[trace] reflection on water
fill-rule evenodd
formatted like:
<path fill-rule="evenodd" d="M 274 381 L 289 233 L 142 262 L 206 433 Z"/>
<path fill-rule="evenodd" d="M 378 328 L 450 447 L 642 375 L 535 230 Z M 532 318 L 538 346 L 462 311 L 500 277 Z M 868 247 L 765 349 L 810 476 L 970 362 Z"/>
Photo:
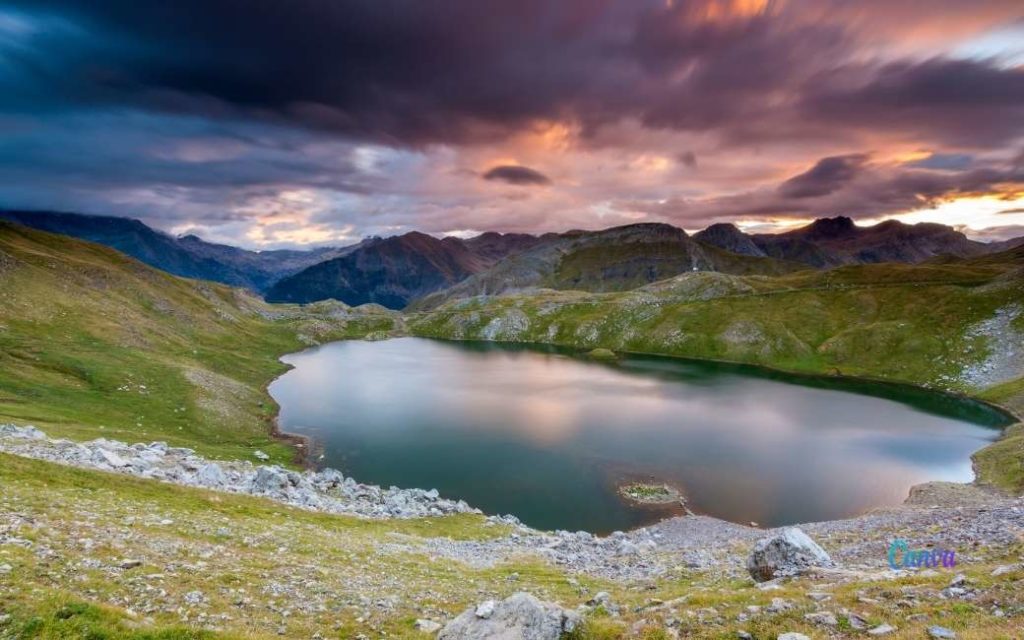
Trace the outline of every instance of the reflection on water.
<path fill-rule="evenodd" d="M 281 425 L 284 430 L 311 435 L 323 445 L 325 463 L 369 483 L 438 489 L 447 497 L 462 498 L 490 513 L 513 513 L 533 526 L 606 532 L 642 524 L 664 513 L 622 503 L 614 490 L 623 480 L 641 478 L 668 482 L 684 490 L 692 510 L 736 521 L 772 525 L 849 516 L 875 506 L 900 503 L 911 485 L 928 480 L 966 481 L 972 477 L 970 454 L 996 437 L 1005 418 L 984 405 L 894 385 L 798 377 L 735 366 L 635 356 L 611 364 L 579 360 L 558 352 L 408 338 L 381 342 L 337 342 L 284 358 L 296 367 L 271 385 L 271 393 L 281 406 Z"/>

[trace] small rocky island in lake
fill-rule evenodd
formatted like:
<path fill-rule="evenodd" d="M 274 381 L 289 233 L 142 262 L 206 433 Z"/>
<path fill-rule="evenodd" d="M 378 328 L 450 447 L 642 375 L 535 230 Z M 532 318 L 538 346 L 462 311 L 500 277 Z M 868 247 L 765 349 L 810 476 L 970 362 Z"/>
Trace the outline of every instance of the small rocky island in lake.
<path fill-rule="evenodd" d="M 681 505 L 685 504 L 685 499 L 680 491 L 666 484 L 627 483 L 619 487 L 619 494 L 631 501 L 643 504 L 671 504 L 676 503 Z"/>

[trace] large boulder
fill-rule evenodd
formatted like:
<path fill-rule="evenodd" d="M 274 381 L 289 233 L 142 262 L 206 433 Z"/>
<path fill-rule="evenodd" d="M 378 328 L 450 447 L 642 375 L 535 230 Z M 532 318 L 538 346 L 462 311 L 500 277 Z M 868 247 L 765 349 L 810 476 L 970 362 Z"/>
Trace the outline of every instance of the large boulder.
<path fill-rule="evenodd" d="M 565 633 L 571 632 L 580 621 L 577 613 L 563 609 L 555 604 L 543 602 L 528 593 L 519 592 L 500 602 L 489 601 L 468 609 L 446 625 L 438 635 L 438 640 L 557 640 Z"/>
<path fill-rule="evenodd" d="M 829 555 L 805 533 L 800 528 L 788 527 L 776 534 L 759 540 L 755 545 L 747 562 L 747 569 L 755 581 L 762 582 L 781 577 L 795 576 L 813 567 L 831 567 L 835 566 Z"/>
<path fill-rule="evenodd" d="M 252 492 L 258 494 L 272 494 L 280 491 L 287 487 L 289 483 L 287 472 L 278 467 L 259 466 L 257 470 L 252 482 Z"/>
<path fill-rule="evenodd" d="M 203 486 L 214 488 L 218 488 L 227 484 L 228 479 L 222 468 L 217 463 L 208 463 L 200 468 L 196 475 L 195 479 L 197 483 Z"/>

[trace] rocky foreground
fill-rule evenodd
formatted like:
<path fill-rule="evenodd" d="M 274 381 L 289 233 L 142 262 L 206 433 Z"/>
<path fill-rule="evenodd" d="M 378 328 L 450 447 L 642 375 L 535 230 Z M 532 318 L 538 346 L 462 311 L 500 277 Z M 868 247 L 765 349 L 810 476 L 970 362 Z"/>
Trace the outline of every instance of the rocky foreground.
<path fill-rule="evenodd" d="M 698 516 L 674 518 L 640 530 L 597 537 L 584 532 L 539 532 L 511 518 L 492 516 L 482 522 L 491 534 L 402 533 L 334 532 L 332 523 L 299 525 L 296 515 L 262 516 L 247 526 L 208 509 L 191 514 L 182 538 L 168 537 L 164 530 L 181 526 L 181 514 L 134 510 L 117 492 L 39 496 L 10 484 L 0 499 L 0 572 L 6 577 L 35 566 L 34 580 L 63 585 L 94 584 L 84 595 L 128 610 L 145 625 L 168 616 L 190 626 L 213 629 L 233 628 L 243 617 L 250 628 L 304 638 L 327 617 L 350 620 L 351 637 L 395 634 L 394 625 L 410 624 L 409 632 L 449 638 L 523 637 L 550 638 L 565 634 L 590 637 L 596 624 L 622 624 L 636 632 L 654 626 L 670 635 L 732 632 L 734 637 L 772 637 L 803 632 L 808 637 L 855 635 L 917 637 L 937 626 L 936 637 L 1016 637 L 972 634 L 971 629 L 1002 629 L 1024 624 L 1024 575 L 1020 546 L 1024 536 L 1024 502 L 970 486 L 935 483 L 916 488 L 907 504 L 845 520 L 801 525 L 800 530 L 765 531 Z M 308 512 L 353 515 L 370 522 L 417 523 L 422 516 L 483 517 L 462 501 L 445 500 L 434 491 L 366 486 L 331 469 L 298 473 L 272 465 L 208 460 L 189 450 L 157 443 L 132 445 L 104 439 L 81 443 L 49 438 L 36 428 L 0 424 L 0 453 L 234 494 L 258 496 Z M 911 549 L 955 549 L 958 566 L 947 573 L 940 567 L 891 570 L 886 552 L 895 538 L 905 539 Z M 20 581 L 0 589 L 0 616 L 7 596 L 19 594 Z M 985 628 L 964 612 L 990 622 Z M 306 544 L 311 555 L 295 555 Z M 899 635 L 912 627 L 916 635 Z"/>

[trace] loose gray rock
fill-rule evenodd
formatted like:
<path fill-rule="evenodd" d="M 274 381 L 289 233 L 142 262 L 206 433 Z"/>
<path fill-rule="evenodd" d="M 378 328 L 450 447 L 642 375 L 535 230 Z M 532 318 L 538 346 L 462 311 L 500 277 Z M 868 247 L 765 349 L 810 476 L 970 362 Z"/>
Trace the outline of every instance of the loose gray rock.
<path fill-rule="evenodd" d="M 886 624 L 882 624 L 871 629 L 867 631 L 868 635 L 875 636 L 882 636 L 887 635 L 896 631 L 896 628 L 890 625 Z"/>
<path fill-rule="evenodd" d="M 1020 568 L 1020 565 L 1002 565 L 997 567 L 992 571 L 991 576 L 994 577 L 998 577 L 1012 572 Z"/>
<path fill-rule="evenodd" d="M 99 448 L 96 453 L 96 462 L 104 462 L 110 466 L 116 468 L 120 468 L 129 466 L 128 462 L 114 452 L 103 448 Z"/>
<path fill-rule="evenodd" d="M 447 624 L 438 635 L 438 640 L 557 640 L 565 633 L 571 632 L 579 622 L 578 614 L 563 609 L 557 605 L 540 601 L 530 594 L 519 592 L 494 605 L 493 609 L 487 617 L 480 617 L 476 611 L 481 607 L 471 607 Z"/>
<path fill-rule="evenodd" d="M 488 600 L 476 606 L 475 614 L 478 618 L 485 619 L 489 619 L 493 614 L 497 603 L 493 600 Z"/>
<path fill-rule="evenodd" d="M 427 619 L 417 619 L 414 626 L 418 630 L 427 633 L 436 633 L 442 626 L 441 624 L 435 621 Z"/>
<path fill-rule="evenodd" d="M 955 640 L 956 634 L 952 630 L 936 625 L 928 628 L 929 637 L 938 640 Z"/>
<path fill-rule="evenodd" d="M 128 444 L 103 438 L 80 443 L 62 439 L 51 439 L 35 427 L 0 424 L 0 451 L 43 460 L 223 491 L 260 495 L 295 506 L 325 512 L 350 514 L 373 518 L 404 518 L 445 515 L 455 513 L 480 513 L 464 502 L 442 499 L 435 490 L 388 488 L 361 484 L 333 469 L 301 473 L 292 472 L 277 466 L 254 466 L 248 462 L 207 460 L 188 448 L 170 447 L 164 442 Z"/>
<path fill-rule="evenodd" d="M 787 527 L 777 534 L 760 540 L 756 543 L 747 562 L 747 569 L 756 582 L 764 582 L 778 578 L 798 575 L 813 567 L 835 567 L 834 563 L 828 554 L 799 528 Z"/>
<path fill-rule="evenodd" d="M 215 463 L 208 463 L 199 470 L 196 475 L 196 481 L 201 485 L 214 488 L 223 486 L 228 482 L 227 478 L 220 466 Z"/>
<path fill-rule="evenodd" d="M 777 636 L 777 640 L 810 640 L 810 638 L 803 634 L 795 632 L 787 632 Z"/>
<path fill-rule="evenodd" d="M 804 616 L 806 620 L 814 624 L 825 626 L 834 627 L 838 625 L 838 620 L 832 612 L 824 611 L 822 612 L 818 612 L 806 614 Z"/>

